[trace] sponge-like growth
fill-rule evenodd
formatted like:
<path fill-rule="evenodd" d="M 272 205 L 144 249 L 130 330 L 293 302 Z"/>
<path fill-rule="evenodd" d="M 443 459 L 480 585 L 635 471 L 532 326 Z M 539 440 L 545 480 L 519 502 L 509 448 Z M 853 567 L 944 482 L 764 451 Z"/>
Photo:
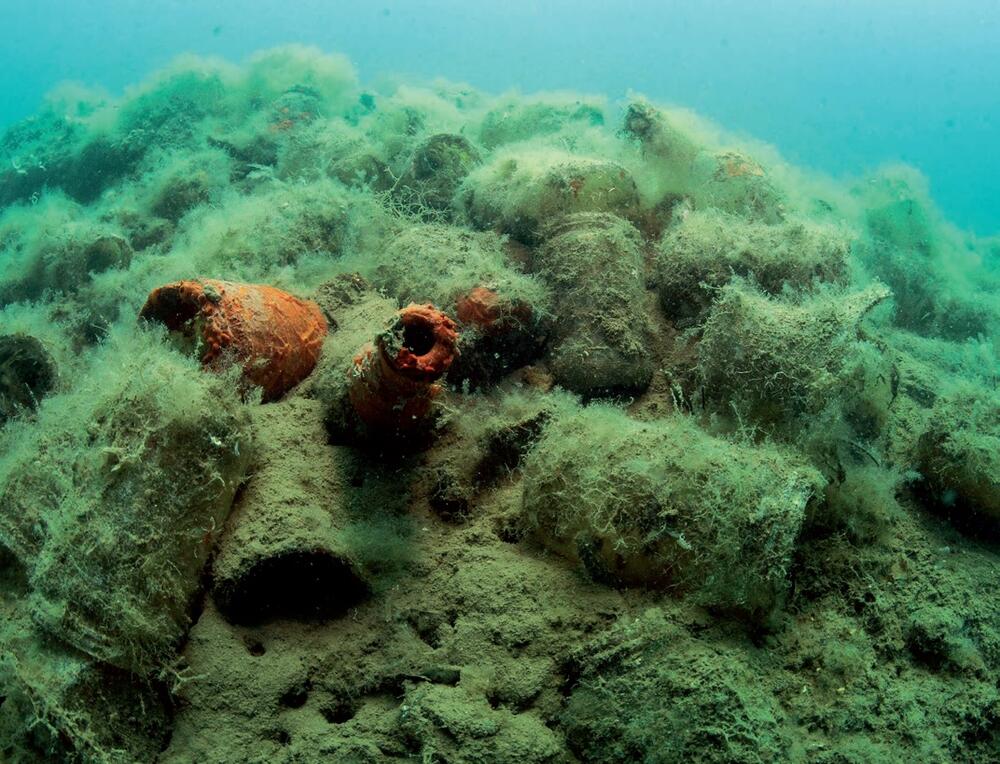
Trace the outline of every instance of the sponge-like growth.
<path fill-rule="evenodd" d="M 143 319 L 160 322 L 198 350 L 202 365 L 215 370 L 226 368 L 231 360 L 241 363 L 247 382 L 262 389 L 264 401 L 275 400 L 308 376 L 316 365 L 327 330 L 327 324 L 318 306 L 268 285 L 255 285 L 213 280 L 188 280 L 162 286 L 152 291 L 140 314 Z"/>
<path fill-rule="evenodd" d="M 817 413 L 832 401 L 863 388 L 866 378 L 863 342 L 859 340 L 859 325 L 865 314 L 891 294 L 885 286 L 876 284 L 862 291 L 848 294 L 824 293 L 794 302 L 770 298 L 740 280 L 723 287 L 721 296 L 711 310 L 699 348 L 699 368 L 708 394 L 744 409 L 760 423 L 773 423 L 805 413 Z"/>
<path fill-rule="evenodd" d="M 0 545 L 12 550 L 28 572 L 32 618 L 54 636 L 103 661 L 143 674 L 157 668 L 172 656 L 189 623 L 189 608 L 200 583 L 200 575 L 247 465 L 251 439 L 247 417 L 230 380 L 202 374 L 195 364 L 166 348 L 146 333 L 114 338 L 94 356 L 93 364 L 71 393 L 49 397 L 40 406 L 36 423 L 12 422 L 4 432 L 5 457 L 0 464 Z"/>
<path fill-rule="evenodd" d="M 348 395 L 352 408 L 363 426 L 388 438 L 399 437 L 424 429 L 433 419 L 433 402 L 443 389 L 435 382 L 446 373 L 456 357 L 458 337 L 456 323 L 432 305 L 411 304 L 399 311 L 393 324 L 360 349 L 350 372 L 351 380 Z"/>
<path fill-rule="evenodd" d="M 839 230 L 803 221 L 771 225 L 748 221 L 737 216 L 713 210 L 692 212 L 678 225 L 668 231 L 657 246 L 656 275 L 661 303 L 667 316 L 682 324 L 697 321 L 716 295 L 715 291 L 736 276 L 751 279 L 766 294 L 779 295 L 785 285 L 799 290 L 808 289 L 818 282 L 844 283 L 848 276 L 849 241 Z"/>
<path fill-rule="evenodd" d="M 637 422 L 615 407 L 594 405 L 566 411 L 548 426 L 539 442 L 526 457 L 523 504 L 526 521 L 541 543 L 566 556 L 580 561 L 593 578 L 606 582 L 657 586 L 693 596 L 701 604 L 758 618 L 766 616 L 779 602 L 788 585 L 787 572 L 808 501 L 823 487 L 823 480 L 814 468 L 776 448 L 738 446 L 707 435 L 681 415 L 653 422 Z"/>
<path fill-rule="evenodd" d="M 570 154 L 556 150 L 526 150 L 511 152 L 496 152 L 490 161 L 470 174 L 460 196 L 470 220 L 477 228 L 498 230 L 526 243 L 533 244 L 539 241 L 543 224 L 563 214 L 578 212 L 610 212 L 626 217 L 634 216 L 638 211 L 639 197 L 635 181 L 626 169 L 613 161 Z"/>
<path fill-rule="evenodd" d="M 571 391 L 588 396 L 610 393 L 630 393 L 643 390 L 650 382 L 653 366 L 650 350 L 651 330 L 646 313 L 643 273 L 644 266 L 639 232 L 627 221 L 608 213 L 578 213 L 561 217 L 545 227 L 545 242 L 533 255 L 532 268 L 551 288 L 556 308 L 554 343 L 550 363 L 557 382 Z"/>

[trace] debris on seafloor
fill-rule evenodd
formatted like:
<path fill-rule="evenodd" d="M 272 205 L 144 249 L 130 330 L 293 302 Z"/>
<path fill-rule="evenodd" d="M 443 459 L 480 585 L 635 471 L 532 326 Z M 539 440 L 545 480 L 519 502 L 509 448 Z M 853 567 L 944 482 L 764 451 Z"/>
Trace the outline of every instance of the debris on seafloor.
<path fill-rule="evenodd" d="M 432 306 L 412 304 L 400 311 L 395 323 L 379 336 L 371 346 L 362 349 L 356 358 L 349 390 L 349 398 L 356 414 L 365 426 L 381 433 L 405 433 L 426 426 L 432 402 L 442 389 L 435 382 L 445 374 L 456 356 L 458 337 L 456 324 L 443 313 Z"/>
<path fill-rule="evenodd" d="M 634 760 L 720 764 L 1000 761 L 1000 568 L 998 557 L 1000 238 L 968 236 L 943 220 L 917 171 L 893 167 L 855 184 L 818 176 L 682 111 L 630 96 L 618 114 L 602 99 L 573 93 L 493 95 L 444 81 L 363 89 L 346 60 L 293 45 L 257 55 L 240 68 L 190 57 L 120 98 L 48 109 L 0 138 L 25 169 L 0 172 L 0 761 L 80 764 L 419 761 L 613 764 Z"/>
<path fill-rule="evenodd" d="M 569 407 L 554 418 L 526 459 L 524 469 L 524 509 L 527 525 L 543 545 L 579 562 L 593 579 L 610 584 L 635 584 L 662 588 L 686 595 L 713 609 L 741 612 L 751 619 L 764 620 L 783 599 L 788 587 L 787 572 L 808 506 L 826 483 L 819 472 L 797 457 L 776 448 L 739 446 L 704 434 L 682 416 L 646 423 L 634 421 L 614 408 L 593 404 L 585 408 Z"/>
<path fill-rule="evenodd" d="M 51 391 L 56 382 L 57 372 L 53 359 L 39 340 L 31 336 L 20 334 L 0 335 L 0 426 L 19 411 L 36 408 L 40 400 Z"/>
<path fill-rule="evenodd" d="M 230 381 L 216 375 L 190 375 L 190 361 L 160 346 L 140 350 L 141 334 L 102 347 L 102 375 L 60 398 L 62 408 L 38 412 L 40 419 L 3 461 L 4 491 L 0 501 L 0 546 L 17 560 L 32 588 L 26 602 L 32 623 L 86 655 L 141 676 L 155 674 L 170 658 L 190 626 L 190 610 L 201 585 L 201 573 L 245 475 L 252 453 L 252 433 L 248 415 Z M 111 356 L 128 361 L 107 365 Z"/>
<path fill-rule="evenodd" d="M 257 441 L 255 468 L 233 505 L 234 509 L 219 542 L 219 551 L 212 565 L 212 594 L 221 613 L 233 624 L 256 625 L 279 618 L 316 621 L 340 615 L 369 595 L 369 587 L 344 537 L 349 499 L 344 455 L 327 443 L 320 402 L 303 398 L 292 398 L 252 410 Z M 303 458 L 303 451 L 308 451 L 311 458 Z"/>
<path fill-rule="evenodd" d="M 243 365 L 245 378 L 262 389 L 264 402 L 275 400 L 304 379 L 315 367 L 328 327 L 318 307 L 271 286 L 243 284 L 208 279 L 177 282 L 152 290 L 140 314 L 141 318 L 160 322 L 192 344 L 206 367 L 217 369 L 225 365 L 231 352 L 235 361 Z"/>
<path fill-rule="evenodd" d="M 401 305 L 427 302 L 437 305 L 460 325 L 459 353 L 446 375 L 449 384 L 481 389 L 494 385 L 508 373 L 543 354 L 551 326 L 551 301 L 548 287 L 539 279 L 520 268 L 513 255 L 511 242 L 492 232 L 475 232 L 455 226 L 417 224 L 406 227 L 392 238 L 387 245 L 358 265 Z"/>
<path fill-rule="evenodd" d="M 557 383 L 585 397 L 613 394 L 640 394 L 649 384 L 653 371 L 651 348 L 653 337 L 646 310 L 643 272 L 644 267 L 640 234 L 629 221 L 608 213 L 582 212 L 557 218 L 544 227 L 543 241 L 531 260 L 532 269 L 552 290 L 555 307 L 554 335 L 550 364 Z"/>

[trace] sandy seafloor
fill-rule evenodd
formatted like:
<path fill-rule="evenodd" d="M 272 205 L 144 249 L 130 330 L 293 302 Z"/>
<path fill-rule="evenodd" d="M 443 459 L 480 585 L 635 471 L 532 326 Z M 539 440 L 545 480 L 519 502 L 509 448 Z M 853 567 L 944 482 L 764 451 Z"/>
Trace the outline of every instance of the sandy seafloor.
<path fill-rule="evenodd" d="M 917 169 L 896 165 L 848 183 L 794 168 L 767 145 L 738 140 L 692 113 L 633 96 L 619 104 L 579 93 L 493 94 L 448 81 L 369 87 L 343 58 L 295 45 L 262 52 L 240 66 L 188 56 L 114 99 L 79 88 L 62 88 L 37 115 L 6 130 L 0 187 L 0 761 L 229 763 L 246 762 L 1000 762 L 1000 397 L 997 392 L 1000 239 L 963 234 L 938 212 Z M 271 285 L 317 305 L 329 330 L 312 373 L 263 403 L 252 371 L 302 350 L 262 334 L 253 360 L 235 354 L 202 369 L 203 342 L 137 318 L 152 289 L 185 279 Z M 400 307 L 431 304 L 455 324 L 457 346 L 444 367 L 401 398 L 358 381 L 369 343 L 422 353 L 428 340 L 393 331 Z M 489 291 L 489 310 L 462 310 L 476 289 Z M 407 394 L 428 402 L 399 416 Z"/>

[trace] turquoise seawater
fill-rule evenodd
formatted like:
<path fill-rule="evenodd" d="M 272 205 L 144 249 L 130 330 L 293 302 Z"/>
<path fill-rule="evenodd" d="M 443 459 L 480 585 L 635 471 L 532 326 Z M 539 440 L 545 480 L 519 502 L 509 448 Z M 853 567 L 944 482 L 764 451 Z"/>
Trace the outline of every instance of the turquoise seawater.
<path fill-rule="evenodd" d="M 366 82 L 384 73 L 447 78 L 490 90 L 569 89 L 621 98 L 631 89 L 658 100 L 688 107 L 731 129 L 774 144 L 790 161 L 837 175 L 859 175 L 885 162 L 905 161 L 929 176 L 932 194 L 954 224 L 984 235 L 1000 231 L 1000 59 L 995 48 L 1000 35 L 1000 4 L 986 0 L 621 0 L 615 3 L 592 0 L 505 1 L 415 0 L 372 2 L 361 0 L 36 0 L 32 3 L 4 0 L 2 9 L 0 126 L 35 112 L 44 93 L 62 80 L 77 80 L 118 92 L 186 50 L 240 61 L 255 50 L 287 42 L 312 44 L 350 56 Z"/>

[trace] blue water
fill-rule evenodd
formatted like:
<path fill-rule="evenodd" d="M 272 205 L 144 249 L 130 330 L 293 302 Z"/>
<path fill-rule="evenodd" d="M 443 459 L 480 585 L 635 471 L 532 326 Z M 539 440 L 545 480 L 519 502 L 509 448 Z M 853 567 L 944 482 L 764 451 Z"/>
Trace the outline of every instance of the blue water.
<path fill-rule="evenodd" d="M 118 91 L 185 50 L 239 60 L 256 49 L 293 40 L 347 53 L 367 82 L 381 74 L 448 77 L 491 90 L 561 88 L 604 93 L 617 100 L 631 88 L 657 99 L 690 107 L 726 127 L 774 143 L 789 160 L 836 175 L 857 175 L 889 160 L 910 162 L 929 176 L 933 195 L 957 225 L 983 234 L 1000 231 L 1000 55 L 1000 3 L 989 0 L 769 0 L 570 2 L 434 0 L 363 2 L 359 0 L 214 0 L 208 3 L 191 0 L 2 0 L 0 55 L 3 89 L 0 126 L 35 112 L 45 91 L 67 78 Z"/>

